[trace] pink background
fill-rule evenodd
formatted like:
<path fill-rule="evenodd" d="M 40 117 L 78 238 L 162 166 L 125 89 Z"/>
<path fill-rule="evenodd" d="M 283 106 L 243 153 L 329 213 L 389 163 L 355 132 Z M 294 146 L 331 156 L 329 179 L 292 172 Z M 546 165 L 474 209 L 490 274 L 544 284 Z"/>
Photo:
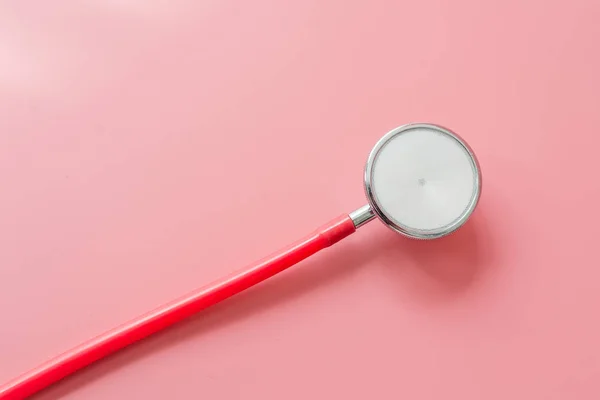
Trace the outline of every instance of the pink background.
<path fill-rule="evenodd" d="M 362 167 L 373 144 L 389 129 L 408 122 L 425 121 L 446 125 L 464 137 L 477 152 L 483 169 L 484 193 L 475 217 L 457 234 L 435 242 L 409 242 L 374 222 L 340 244 L 289 271 L 197 317 L 94 366 L 44 392 L 38 399 L 285 399 L 561 399 L 600 399 L 600 260 L 597 247 L 598 164 L 600 3 L 596 0 L 483 2 L 478 0 L 368 1 L 79 0 L 43 1 L 4 0 L 0 6 L 0 381 L 4 381 L 96 334 L 272 252 L 337 215 L 363 205 Z"/>

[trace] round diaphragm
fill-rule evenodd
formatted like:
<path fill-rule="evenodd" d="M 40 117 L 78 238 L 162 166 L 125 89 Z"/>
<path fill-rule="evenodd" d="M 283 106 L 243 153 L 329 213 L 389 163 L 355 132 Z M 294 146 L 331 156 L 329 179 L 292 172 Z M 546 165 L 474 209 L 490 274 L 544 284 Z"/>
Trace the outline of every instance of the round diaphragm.
<path fill-rule="evenodd" d="M 365 170 L 365 190 L 373 212 L 387 225 L 394 230 L 409 237 L 420 239 L 432 239 L 450 234 L 464 224 L 477 205 L 481 191 L 481 174 L 478 162 L 472 150 L 462 139 L 448 129 L 433 124 L 409 124 L 397 128 L 389 132 L 376 144 L 369 157 Z"/>

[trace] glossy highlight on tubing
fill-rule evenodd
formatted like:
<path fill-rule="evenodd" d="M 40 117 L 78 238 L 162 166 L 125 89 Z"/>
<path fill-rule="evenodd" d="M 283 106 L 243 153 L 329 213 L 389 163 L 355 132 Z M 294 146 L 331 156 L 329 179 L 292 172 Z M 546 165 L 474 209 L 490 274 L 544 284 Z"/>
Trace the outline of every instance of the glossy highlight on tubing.
<path fill-rule="evenodd" d="M 123 325 L 107 332 L 53 359 L 0 387 L 0 400 L 20 400 L 37 392 L 84 367 L 121 349 L 185 319 L 198 312 L 243 291 L 288 268 L 319 251 L 324 249 L 355 232 L 355 224 L 348 215 L 342 215 L 302 239 L 247 268 L 242 270 L 158 308 Z"/>

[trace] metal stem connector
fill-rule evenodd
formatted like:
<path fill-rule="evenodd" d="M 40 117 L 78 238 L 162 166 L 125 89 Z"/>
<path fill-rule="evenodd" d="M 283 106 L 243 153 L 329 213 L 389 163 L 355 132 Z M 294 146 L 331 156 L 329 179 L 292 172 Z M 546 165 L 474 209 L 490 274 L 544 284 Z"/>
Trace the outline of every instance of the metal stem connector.
<path fill-rule="evenodd" d="M 350 213 L 349 216 L 352 220 L 356 229 L 362 226 L 375 218 L 375 215 L 369 204 L 368 204 Z"/>

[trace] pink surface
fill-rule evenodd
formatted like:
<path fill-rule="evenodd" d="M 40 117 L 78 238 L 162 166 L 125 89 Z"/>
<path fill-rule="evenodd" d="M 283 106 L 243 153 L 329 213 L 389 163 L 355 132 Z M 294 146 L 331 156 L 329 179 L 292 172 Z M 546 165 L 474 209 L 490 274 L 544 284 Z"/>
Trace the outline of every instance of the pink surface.
<path fill-rule="evenodd" d="M 600 276 L 595 209 L 600 199 L 597 158 L 600 88 L 598 44 L 600 5 L 597 1 L 379 1 L 364 2 L 326 1 L 82 1 L 28 2 L 0 2 L 0 378 L 3 382 L 84 340 L 277 249 L 337 215 L 363 205 L 362 167 L 374 142 L 392 127 L 417 120 L 438 123 L 457 131 L 476 151 L 483 169 L 484 193 L 474 218 L 458 234 L 433 242 L 409 242 L 374 222 L 345 241 L 276 278 L 182 324 L 90 368 L 44 392 L 38 399 L 208 398 L 235 399 L 377 398 L 382 399 L 598 399 L 600 395 Z"/>

